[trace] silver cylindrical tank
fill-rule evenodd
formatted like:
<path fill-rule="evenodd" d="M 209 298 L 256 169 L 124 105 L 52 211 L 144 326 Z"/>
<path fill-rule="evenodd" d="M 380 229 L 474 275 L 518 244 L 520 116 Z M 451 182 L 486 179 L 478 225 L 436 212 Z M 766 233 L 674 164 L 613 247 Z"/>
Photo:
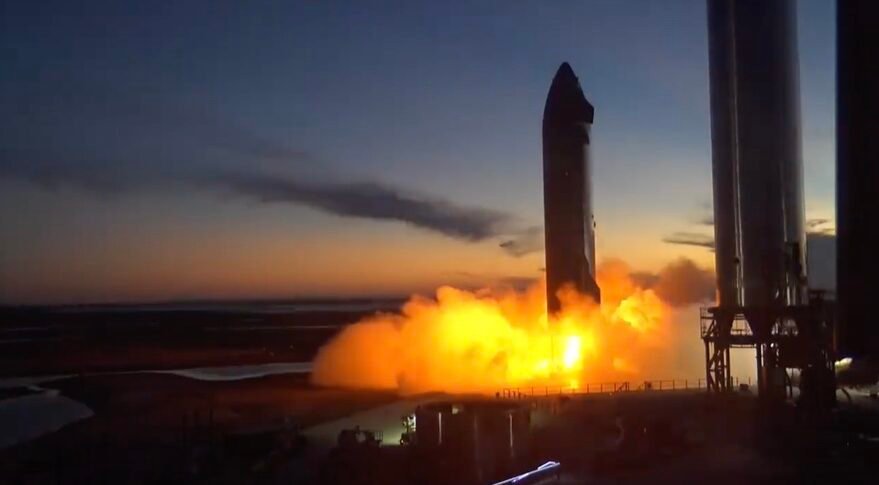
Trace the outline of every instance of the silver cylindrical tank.
<path fill-rule="evenodd" d="M 727 307 L 740 305 L 739 289 L 740 285 L 739 265 L 740 257 L 738 221 L 738 196 L 735 110 L 735 65 L 734 44 L 731 40 L 734 30 L 732 6 L 730 2 L 709 1 L 707 3 L 709 34 L 709 59 L 712 159 L 714 228 L 715 236 L 715 267 L 719 306 Z"/>
<path fill-rule="evenodd" d="M 712 105 L 712 139 L 718 271 L 721 304 L 736 299 L 725 295 L 738 293 L 728 289 L 736 273 L 735 263 L 740 261 L 740 302 L 748 306 L 803 303 L 805 295 L 805 241 L 795 1 L 791 0 L 708 0 Z"/>

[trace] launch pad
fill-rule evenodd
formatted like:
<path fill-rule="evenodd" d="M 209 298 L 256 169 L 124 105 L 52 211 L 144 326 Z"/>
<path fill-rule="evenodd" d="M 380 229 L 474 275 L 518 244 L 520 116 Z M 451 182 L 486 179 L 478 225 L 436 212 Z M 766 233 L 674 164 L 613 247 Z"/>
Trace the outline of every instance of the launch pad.
<path fill-rule="evenodd" d="M 756 353 L 758 394 L 762 397 L 775 398 L 793 397 L 793 379 L 786 369 L 796 369 L 799 375 L 801 396 L 806 396 L 812 406 L 824 407 L 834 401 L 834 357 L 832 353 L 834 318 L 834 305 L 819 293 L 813 293 L 809 305 L 792 305 L 773 307 L 713 307 L 700 309 L 700 332 L 705 348 L 706 387 L 712 392 L 724 392 L 734 390 L 730 367 L 730 348 L 754 348 Z"/>

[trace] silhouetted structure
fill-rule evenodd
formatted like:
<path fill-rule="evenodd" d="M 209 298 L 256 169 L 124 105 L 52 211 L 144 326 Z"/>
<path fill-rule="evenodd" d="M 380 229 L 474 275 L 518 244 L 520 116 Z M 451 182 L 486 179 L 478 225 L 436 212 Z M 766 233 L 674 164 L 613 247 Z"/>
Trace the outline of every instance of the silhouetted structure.
<path fill-rule="evenodd" d="M 712 140 L 716 264 L 721 306 L 766 306 L 782 304 L 795 305 L 805 301 L 805 240 L 795 6 L 792 0 L 748 1 L 708 0 Z"/>
<path fill-rule="evenodd" d="M 879 327 L 875 320 L 875 281 L 879 271 L 879 228 L 876 223 L 879 212 L 879 100 L 879 53 L 879 4 L 874 0 L 838 0 L 837 5 L 837 113 L 836 128 L 837 150 L 836 190 L 837 198 L 837 238 L 838 350 L 841 356 L 861 357 L 870 355 L 879 357 Z"/>
<path fill-rule="evenodd" d="M 543 122 L 543 153 L 546 267 L 548 311 L 553 314 L 561 308 L 557 293 L 562 286 L 569 284 L 581 293 L 600 301 L 600 291 L 595 281 L 595 259 L 594 218 L 592 209 L 590 160 L 591 126 L 593 122 L 594 108 L 586 99 L 572 68 L 564 62 L 558 70 L 552 82 L 546 101 Z"/>
<path fill-rule="evenodd" d="M 802 369 L 802 395 L 814 407 L 824 407 L 833 401 L 832 337 L 833 311 L 821 294 L 810 298 L 807 287 L 798 74 L 796 40 L 796 6 L 794 0 L 708 0 L 709 51 L 716 263 L 719 305 L 702 312 L 701 334 L 705 344 L 707 381 L 711 390 L 731 390 L 729 347 L 756 347 L 759 395 L 777 400 L 793 387 L 786 368 Z"/>

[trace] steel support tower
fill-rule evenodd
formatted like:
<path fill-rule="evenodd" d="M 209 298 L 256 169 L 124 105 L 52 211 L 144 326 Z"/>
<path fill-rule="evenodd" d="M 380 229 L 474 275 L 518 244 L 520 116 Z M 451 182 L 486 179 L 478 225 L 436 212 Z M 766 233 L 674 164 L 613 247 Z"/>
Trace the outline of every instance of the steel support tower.
<path fill-rule="evenodd" d="M 730 348 L 754 348 L 756 354 L 758 394 L 765 399 L 778 400 L 792 395 L 793 382 L 791 370 L 798 376 L 801 395 L 810 401 L 810 405 L 824 407 L 833 403 L 835 399 L 833 340 L 834 303 L 825 299 L 822 292 L 812 292 L 809 305 L 794 305 L 770 307 L 717 307 L 703 308 L 700 315 L 700 333 L 704 343 L 706 378 L 710 392 L 725 392 L 733 390 L 730 366 Z"/>

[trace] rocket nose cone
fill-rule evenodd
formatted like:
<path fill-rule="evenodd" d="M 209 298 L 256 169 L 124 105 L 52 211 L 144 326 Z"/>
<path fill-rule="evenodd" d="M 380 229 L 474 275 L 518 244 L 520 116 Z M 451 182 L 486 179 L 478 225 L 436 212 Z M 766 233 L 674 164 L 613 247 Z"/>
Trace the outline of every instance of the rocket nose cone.
<path fill-rule="evenodd" d="M 566 62 L 561 64 L 553 78 L 550 90 L 550 93 L 556 92 L 559 95 L 567 95 L 569 96 L 576 93 L 580 88 L 578 79 L 570 65 Z"/>
<path fill-rule="evenodd" d="M 564 78 L 572 79 L 576 80 L 577 78 L 568 62 L 563 62 L 558 69 L 555 76 L 555 79 Z"/>
<path fill-rule="evenodd" d="M 567 62 L 563 62 L 558 69 L 552 81 L 547 97 L 543 120 L 555 119 L 562 122 L 581 121 L 592 123 L 593 119 L 594 109 L 585 97 L 580 86 L 579 81 L 572 68 Z"/>

